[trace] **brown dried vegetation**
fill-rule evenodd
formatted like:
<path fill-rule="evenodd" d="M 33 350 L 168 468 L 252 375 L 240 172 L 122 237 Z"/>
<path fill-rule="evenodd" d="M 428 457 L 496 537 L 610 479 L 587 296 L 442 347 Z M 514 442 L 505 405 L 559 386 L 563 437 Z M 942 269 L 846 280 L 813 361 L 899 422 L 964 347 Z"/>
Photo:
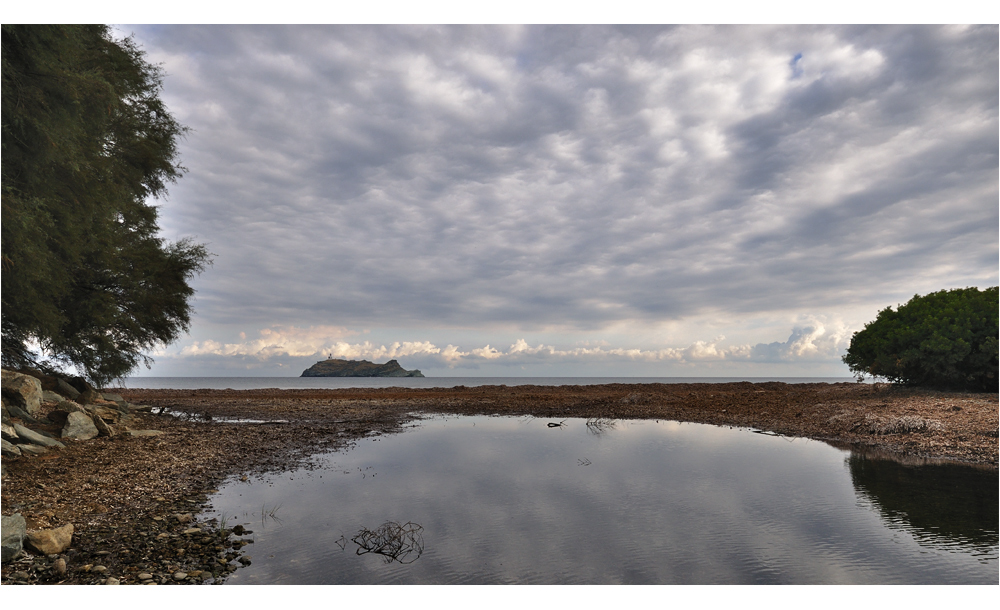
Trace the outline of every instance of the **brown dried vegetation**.
<path fill-rule="evenodd" d="M 98 560 L 125 583 L 138 581 L 137 574 L 154 568 L 202 571 L 220 567 L 208 559 L 231 551 L 232 539 L 221 550 L 202 540 L 207 534 L 186 537 L 181 533 L 188 525 L 170 522 L 170 514 L 199 511 L 210 491 L 229 475 L 282 470 L 307 463 L 309 455 L 339 448 L 364 435 L 395 432 L 414 415 L 435 413 L 534 416 L 560 421 L 570 417 L 605 422 L 621 419 L 662 419 L 751 428 L 782 435 L 808 437 L 869 451 L 890 452 L 911 459 L 952 459 L 995 468 L 997 464 L 998 394 L 961 394 L 857 384 L 742 383 L 718 384 L 614 384 L 595 386 L 496 386 L 425 389 L 255 390 L 117 390 L 131 403 L 152 405 L 154 411 L 129 424 L 132 429 L 155 428 L 166 434 L 156 437 L 118 436 L 71 444 L 43 456 L 4 460 L 3 513 L 23 513 L 30 529 L 74 524 L 77 532 L 66 575 L 35 575 L 37 582 L 98 582 L 98 578 L 82 568 Z M 6 583 L 13 568 L 7 563 L 3 570 Z M 214 572 L 221 579 L 229 568 Z"/>

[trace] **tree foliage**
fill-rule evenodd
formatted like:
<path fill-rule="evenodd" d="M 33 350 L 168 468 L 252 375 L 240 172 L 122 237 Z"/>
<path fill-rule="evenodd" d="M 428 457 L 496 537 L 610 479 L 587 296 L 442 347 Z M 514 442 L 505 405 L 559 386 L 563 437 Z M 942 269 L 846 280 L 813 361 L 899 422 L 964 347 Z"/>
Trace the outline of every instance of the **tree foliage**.
<path fill-rule="evenodd" d="M 960 390 L 997 392 L 998 385 L 998 286 L 981 291 L 977 288 L 944 290 L 923 296 L 917 295 L 895 311 L 890 307 L 881 311 L 875 320 L 853 336 L 844 361 L 859 378 L 867 376 L 881 377 L 900 384 Z"/>
<path fill-rule="evenodd" d="M 114 40 L 107 26 L 2 26 L 2 359 L 7 367 L 39 365 L 31 347 L 38 345 L 52 358 L 52 364 L 74 364 L 99 386 L 152 361 L 144 352 L 175 339 L 189 327 L 192 289 L 187 282 L 210 261 L 204 246 L 184 240 L 171 244 L 158 237 L 157 207 L 146 202 L 166 195 L 166 186 L 185 171 L 177 162 L 177 142 L 184 132 L 159 98 L 163 78 L 159 68 L 146 62 L 142 51 L 132 39 Z"/>

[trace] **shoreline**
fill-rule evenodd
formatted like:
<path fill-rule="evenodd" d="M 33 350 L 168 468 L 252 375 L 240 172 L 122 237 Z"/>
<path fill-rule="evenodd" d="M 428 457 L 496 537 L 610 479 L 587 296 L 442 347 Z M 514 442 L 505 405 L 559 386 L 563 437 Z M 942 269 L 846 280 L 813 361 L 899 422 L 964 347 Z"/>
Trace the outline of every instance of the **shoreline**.
<path fill-rule="evenodd" d="M 849 383 L 811 383 L 801 384 L 736 382 L 677 384 L 617 384 L 574 386 L 488 386 L 441 388 L 368 388 L 276 390 L 118 390 L 130 402 L 152 406 L 152 412 L 139 414 L 133 428 L 160 429 L 161 436 L 135 437 L 124 435 L 78 443 L 42 456 L 3 460 L 3 514 L 22 513 L 30 530 L 73 524 L 76 532 L 65 575 L 55 578 L 44 557 L 3 564 L 3 582 L 100 583 L 112 577 L 123 584 L 151 581 L 138 576 L 156 571 L 155 581 L 167 584 L 224 581 L 232 566 L 252 552 L 252 531 L 244 537 L 225 536 L 220 523 L 184 521 L 206 509 L 210 492 L 229 477 L 286 470 L 308 464 L 309 456 L 339 449 L 366 435 L 395 433 L 416 416 L 434 414 L 524 416 L 547 418 L 660 419 L 746 428 L 784 436 L 810 438 L 913 465 L 951 461 L 982 468 L 997 469 L 998 394 L 966 394 Z M 12 574 L 30 562 L 29 579 L 16 580 Z M 174 580 L 170 574 L 206 573 L 205 577 Z M 107 569 L 98 575 L 92 571 L 98 563 Z"/>

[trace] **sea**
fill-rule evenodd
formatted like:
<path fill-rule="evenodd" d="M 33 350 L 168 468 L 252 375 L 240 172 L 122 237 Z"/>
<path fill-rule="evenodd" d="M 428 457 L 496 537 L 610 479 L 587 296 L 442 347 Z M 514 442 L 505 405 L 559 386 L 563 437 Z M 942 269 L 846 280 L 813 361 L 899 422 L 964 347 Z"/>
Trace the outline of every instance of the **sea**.
<path fill-rule="evenodd" d="M 366 377 L 148 377 L 128 377 L 115 387 L 126 389 L 224 389 L 241 390 L 264 389 L 323 389 L 400 387 L 405 388 L 443 388 L 489 386 L 523 386 L 527 385 L 544 386 L 617 384 L 655 384 L 718 383 L 742 382 L 761 383 L 765 382 L 802 383 L 857 383 L 852 377 L 421 377 L 400 377 L 396 378 Z"/>

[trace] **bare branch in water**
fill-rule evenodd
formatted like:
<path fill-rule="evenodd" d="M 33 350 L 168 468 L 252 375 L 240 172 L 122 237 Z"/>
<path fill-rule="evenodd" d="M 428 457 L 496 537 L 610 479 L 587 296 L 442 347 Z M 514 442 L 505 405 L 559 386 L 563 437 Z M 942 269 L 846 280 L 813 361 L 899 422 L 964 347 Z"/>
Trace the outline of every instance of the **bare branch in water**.
<path fill-rule="evenodd" d="M 373 530 L 364 527 L 352 540 L 360 547 L 355 552 L 359 555 L 371 553 L 382 555 L 386 563 L 397 561 L 404 564 L 411 563 L 417 559 L 423 552 L 422 526 L 409 522 L 402 525 L 395 522 L 388 521 Z"/>

